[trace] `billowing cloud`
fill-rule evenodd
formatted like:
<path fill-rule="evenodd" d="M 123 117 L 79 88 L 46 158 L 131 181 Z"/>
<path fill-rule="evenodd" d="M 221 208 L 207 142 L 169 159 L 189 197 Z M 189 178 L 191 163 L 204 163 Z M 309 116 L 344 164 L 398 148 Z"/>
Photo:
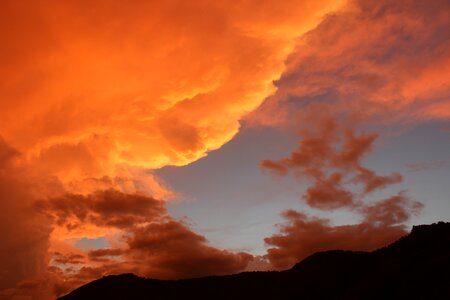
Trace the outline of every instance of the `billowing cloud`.
<path fill-rule="evenodd" d="M 398 224 L 402 224 L 410 219 L 411 215 L 417 214 L 423 207 L 422 203 L 416 201 L 412 201 L 405 196 L 403 192 L 399 194 L 379 202 L 362 208 L 362 212 L 365 217 L 366 221 L 372 224 L 379 225 L 385 225 L 389 226 Z"/>
<path fill-rule="evenodd" d="M 53 255 L 53 262 L 57 264 L 68 265 L 75 265 L 82 264 L 85 262 L 84 257 L 83 255 L 70 253 L 71 254 L 63 254 L 59 252 L 54 252 Z"/>
<path fill-rule="evenodd" d="M 403 180 L 402 176 L 398 173 L 394 173 L 386 176 L 382 176 L 378 175 L 373 171 L 362 167 L 358 167 L 359 174 L 356 176 L 355 181 L 357 183 L 364 183 L 364 192 L 369 193 L 377 189 L 381 189 L 389 185 L 399 183 Z"/>
<path fill-rule="evenodd" d="M 262 106 L 248 117 L 249 123 L 272 125 L 281 123 L 315 129 L 300 133 L 300 147 L 289 157 L 278 160 L 268 160 L 261 162 L 262 167 L 280 175 L 294 174 L 302 178 L 312 179 L 312 183 L 303 196 L 306 204 L 314 208 L 325 209 L 347 208 L 361 217 L 363 222 L 353 225 L 333 226 L 330 220 L 310 217 L 295 211 L 288 211 L 284 215 L 288 222 L 280 227 L 280 232 L 265 240 L 270 247 L 268 256 L 272 264 L 279 268 L 289 267 L 300 259 L 316 251 L 333 249 L 370 250 L 380 247 L 404 234 L 405 223 L 422 208 L 422 204 L 408 199 L 402 192 L 385 200 L 373 203 L 366 203 L 366 195 L 402 181 L 402 176 L 397 172 L 383 176 L 363 166 L 361 161 L 371 150 L 378 135 L 359 133 L 355 130 L 363 119 L 363 125 L 377 125 L 389 123 L 415 123 L 449 118 L 450 72 L 450 54 L 448 40 L 444 33 L 450 25 L 448 15 L 449 1 L 435 0 L 426 2 L 414 0 L 388 1 L 357 0 L 352 2 L 346 9 L 327 16 L 319 26 L 299 39 L 296 50 L 291 54 L 286 62 L 287 69 L 276 83 L 277 93 L 267 99 Z M 411 164 L 408 170 L 420 170 L 430 168 L 429 164 Z M 329 114 L 333 121 L 323 122 L 319 120 Z M 349 126 L 335 126 L 347 118 Z"/>
<path fill-rule="evenodd" d="M 295 120 L 299 109 L 312 103 L 330 103 L 329 109 L 338 112 L 347 112 L 351 110 L 367 120 L 371 119 L 375 123 L 415 123 L 430 120 L 450 119 L 450 54 L 448 39 L 445 33 L 450 25 L 448 16 L 449 2 L 445 0 L 422 1 L 418 0 L 383 1 L 367 0 L 351 1 L 347 9 L 328 15 L 320 25 L 299 39 L 296 49 L 286 62 L 287 69 L 276 83 L 277 93 L 266 101 L 258 111 L 251 115 L 249 121 L 259 124 L 274 124 Z"/>
<path fill-rule="evenodd" d="M 366 207 L 362 210 L 364 217 L 361 223 L 350 225 L 333 226 L 329 219 L 311 217 L 298 211 L 290 210 L 283 213 L 286 223 L 280 225 L 280 232 L 265 239 L 266 244 L 272 247 L 268 249 L 267 257 L 276 269 L 286 269 L 315 252 L 338 249 L 365 251 L 371 251 L 389 244 L 407 233 L 407 229 L 404 223 L 421 210 L 422 204 L 418 202 L 409 200 L 406 196 L 400 194 Z"/>
<path fill-rule="evenodd" d="M 7 0 L 0 3 L 0 134 L 6 142 L 0 141 L 0 232 L 3 236 L 0 259 L 2 266 L 0 285 L 1 295 L 8 299 L 29 296 L 38 300 L 37 291 L 61 293 L 71 285 L 83 283 L 106 272 L 133 271 L 137 265 L 129 261 L 133 253 L 147 259 L 149 268 L 145 274 L 167 277 L 194 276 L 213 273 L 224 274 L 245 268 L 250 258 L 247 254 L 223 251 L 209 246 L 205 238 L 192 232 L 187 225 L 168 216 L 163 202 L 174 194 L 150 173 L 152 169 L 168 165 L 185 165 L 198 159 L 227 142 L 238 132 L 242 117 L 259 106 L 266 97 L 275 91 L 273 82 L 284 71 L 284 61 L 293 48 L 296 38 L 316 26 L 326 13 L 342 5 L 346 1 L 207 1 L 191 2 L 172 0 L 158 3 L 137 1 L 126 5 L 112 1 L 89 3 L 76 1 L 52 2 L 30 1 L 23 3 Z M 71 243 L 74 238 L 107 236 L 111 248 L 83 253 Z M 170 256 L 165 257 L 138 242 L 152 238 Z M 181 264 L 183 259 L 194 261 L 203 266 L 193 273 Z M 170 239 L 166 246 L 158 237 Z M 180 252 L 182 246 L 194 252 Z"/>
<path fill-rule="evenodd" d="M 21 152 L 34 167 L 56 176 L 75 193 L 91 192 L 94 182 L 106 175 L 113 181 L 117 178 L 134 178 L 133 170 L 141 168 L 156 168 L 168 165 L 184 165 L 196 160 L 227 142 L 238 132 L 240 119 L 261 104 L 265 97 L 275 90 L 272 81 L 278 78 L 284 69 L 284 60 L 293 48 L 295 38 L 315 27 L 324 14 L 342 5 L 343 1 L 322 0 L 318 1 L 201 1 L 193 3 L 173 0 L 159 3 L 135 2 L 127 6 L 113 2 L 84 3 L 77 1 L 52 2 L 44 3 L 33 1 L 26 4 L 3 0 L 0 15 L 1 73 L 0 98 L 5 99 L 0 104 L 1 133 L 10 144 Z M 148 189 L 161 189 L 156 179 Z"/>
<path fill-rule="evenodd" d="M 51 231 L 51 221 L 43 215 L 34 213 L 30 204 L 37 197 L 33 192 L 33 183 L 23 178 L 24 171 L 16 166 L 19 153 L 0 139 L 0 234 L 1 238 L 0 247 L 0 262 L 1 266 L 0 277 L 0 299 L 13 299 L 20 296 L 24 299 L 42 299 L 51 294 L 45 282 L 45 274 L 49 259 L 47 252 L 49 245 L 49 238 Z"/>
<path fill-rule="evenodd" d="M 92 194 L 86 195 L 67 194 L 45 201 L 38 202 L 35 204 L 37 208 L 42 210 L 55 218 L 56 225 L 60 226 L 64 226 L 69 230 L 74 230 L 85 225 L 90 225 L 120 228 L 127 228 L 139 223 L 150 222 L 167 214 L 163 202 L 147 196 L 138 194 L 127 194 L 114 190 L 106 190 L 104 191 L 98 191 Z"/>
<path fill-rule="evenodd" d="M 315 119 L 309 113 L 317 111 L 313 110 L 305 110 L 305 115 L 312 119 L 300 132 L 300 145 L 289 157 L 276 161 L 266 160 L 261 162 L 261 166 L 283 176 L 292 173 L 301 179 L 312 179 L 311 185 L 304 192 L 303 199 L 309 207 L 323 210 L 348 209 L 362 218 L 360 223 L 349 225 L 333 226 L 331 219 L 315 218 L 294 210 L 288 210 L 283 213 L 286 223 L 279 225 L 279 232 L 265 239 L 266 244 L 270 246 L 266 256 L 274 268 L 281 269 L 288 268 L 314 252 L 336 249 L 369 251 L 384 246 L 406 234 L 406 222 L 421 211 L 423 204 L 409 199 L 404 191 L 387 199 L 372 203 L 367 203 L 366 195 L 402 181 L 402 176 L 398 173 L 382 176 L 362 165 L 362 160 L 371 150 L 378 135 L 373 133 L 356 133 L 356 123 L 347 121 L 341 116 L 314 115 Z"/>
<path fill-rule="evenodd" d="M 57 184 L 56 193 L 50 192 L 51 188 L 47 186 L 45 192 L 41 192 L 42 186 L 36 185 L 20 163 L 20 154 L 2 141 L 0 145 L 0 188 L 2 217 L 0 221 L 0 232 L 2 239 L 0 250 L 0 261 L 2 265 L 0 276 L 0 299 L 48 299 L 66 292 L 70 289 L 106 274 L 133 272 L 140 275 L 158 278 L 180 278 L 206 275 L 235 273 L 244 270 L 253 257 L 246 253 L 236 253 L 215 248 L 209 245 L 206 238 L 193 232 L 186 224 L 169 216 L 165 207 L 165 201 L 155 199 L 147 195 L 136 193 L 129 194 L 111 189 L 100 191 L 85 195 L 66 193 L 61 193 Z M 70 243 L 71 239 L 107 234 L 110 239 L 110 248 L 83 250 Z"/>
<path fill-rule="evenodd" d="M 361 160 L 366 154 L 372 150 L 372 146 L 378 135 L 373 133 L 361 133 L 356 136 L 353 124 L 347 124 L 340 122 L 334 116 L 325 114 L 321 115 L 317 115 L 315 122 L 308 122 L 300 132 L 300 140 L 298 150 L 293 152 L 290 157 L 281 160 L 277 162 L 265 160 L 261 162 L 262 167 L 274 170 L 277 173 L 283 174 L 292 169 L 297 174 L 313 177 L 319 177 L 325 174 L 323 170 L 328 168 L 338 169 L 344 171 L 361 171 Z M 306 110 L 305 114 L 316 112 Z"/>
<path fill-rule="evenodd" d="M 208 275 L 221 275 L 234 273 L 244 270 L 248 263 L 252 260 L 252 256 L 246 253 L 234 253 L 224 250 L 220 250 L 207 245 L 205 237 L 199 235 L 193 232 L 180 222 L 172 220 L 162 223 L 154 223 L 141 228 L 136 229 L 133 236 L 128 240 L 129 250 L 128 255 L 132 256 L 137 264 L 143 266 L 140 273 L 150 276 L 161 278 L 181 278 L 198 277 Z"/>
<path fill-rule="evenodd" d="M 382 176 L 362 166 L 362 158 L 372 150 L 373 144 L 378 135 L 373 133 L 355 133 L 354 124 L 347 124 L 330 116 L 317 116 L 315 121 L 307 124 L 307 128 L 301 130 L 299 148 L 291 153 L 290 157 L 276 161 L 266 160 L 261 161 L 261 167 L 269 170 L 276 174 L 284 176 L 291 172 L 300 177 L 312 179 L 312 184 L 302 197 L 309 206 L 320 209 L 329 210 L 344 207 L 357 208 L 360 204 L 358 199 L 371 192 L 402 181 L 402 176 L 398 173 Z M 360 189 L 356 193 L 351 191 L 351 184 L 355 185 Z"/>
<path fill-rule="evenodd" d="M 342 185 L 343 175 L 340 173 L 333 173 L 327 178 L 317 179 L 314 185 L 308 188 L 307 189 L 303 198 L 309 206 L 316 208 L 323 209 L 337 209 L 335 208 L 354 206 L 354 198 L 353 194 L 349 191 Z"/>
<path fill-rule="evenodd" d="M 174 278 L 231 273 L 246 269 L 252 257 L 245 253 L 236 253 L 215 248 L 183 222 L 169 216 L 164 203 L 174 193 L 150 173 L 152 169 L 168 165 L 186 165 L 219 148 L 236 134 L 245 115 L 259 107 L 266 97 L 272 95 L 251 119 L 275 123 L 283 120 L 299 107 L 313 103 L 332 112 L 333 118 L 322 122 L 312 122 L 315 132 L 303 132 L 299 149 L 286 159 L 262 161 L 262 166 L 281 175 L 295 173 L 312 181 L 303 198 L 309 206 L 324 210 L 347 208 L 362 215 L 363 221 L 358 225 L 335 226 L 329 220 L 312 218 L 294 211 L 286 212 L 287 224 L 281 226 L 281 232 L 265 240 L 271 247 L 267 256 L 277 269 L 288 266 L 314 251 L 336 248 L 351 249 L 374 249 L 404 234 L 404 223 L 422 207 L 401 194 L 373 204 L 364 203 L 361 197 L 402 180 L 400 173 L 378 175 L 360 162 L 371 149 L 378 135 L 358 131 L 337 122 L 335 116 L 344 111 L 357 112 L 355 118 L 384 115 L 383 120 L 449 119 L 449 46 L 442 33 L 449 28 L 446 0 L 355 1 L 344 11 L 329 15 L 315 28 L 326 13 L 333 11 L 347 1 L 265 1 L 138 1 L 125 5 L 111 1 L 88 3 L 77 1 L 5 1 L 0 3 L 0 135 L 5 138 L 0 140 L 0 245 L 0 299 L 44 299 L 106 274 L 129 272 L 162 278 Z M 108 248 L 82 250 L 75 247 L 73 239 L 101 236 L 109 242 Z M 265 260 L 259 258 L 254 263 L 266 269 Z M 357 192 L 348 188 L 356 184 Z"/>
<path fill-rule="evenodd" d="M 253 259 L 252 255 L 245 253 L 236 253 L 215 248 L 209 245 L 205 237 L 195 233 L 183 222 L 170 217 L 167 213 L 164 202 L 141 194 L 127 194 L 113 190 L 107 190 L 87 195 L 66 194 L 62 196 L 38 202 L 34 205 L 46 215 L 53 219 L 56 226 L 53 237 L 62 238 L 76 237 L 91 233 L 95 234 L 110 232 L 111 247 L 90 250 L 83 252 L 80 248 L 76 254 L 70 247 L 66 252 L 54 251 L 52 257 L 52 265 L 60 271 L 59 278 L 72 288 L 87 281 L 102 275 L 129 272 L 144 276 L 165 279 L 172 279 L 236 273 L 244 270 L 249 262 Z"/>
<path fill-rule="evenodd" d="M 124 250 L 120 249 L 106 248 L 101 248 L 103 249 L 98 249 L 89 251 L 88 253 L 89 259 L 93 261 L 104 262 L 110 261 L 111 258 L 120 256 L 124 254 Z"/>

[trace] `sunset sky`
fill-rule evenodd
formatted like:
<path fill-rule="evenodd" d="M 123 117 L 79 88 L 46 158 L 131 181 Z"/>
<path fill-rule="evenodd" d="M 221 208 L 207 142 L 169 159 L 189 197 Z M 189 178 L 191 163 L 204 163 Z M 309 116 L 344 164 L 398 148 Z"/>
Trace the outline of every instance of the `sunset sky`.
<path fill-rule="evenodd" d="M 0 266 L 0 299 L 51 299 L 104 275 L 132 272 L 140 276 L 168 279 L 230 274 L 245 271 L 287 269 L 314 252 L 333 249 L 375 250 L 405 235 L 412 225 L 450 220 L 450 4 L 448 0 L 246 0 L 78 1 L 30 1 L 4 0 L 0 2 Z"/>

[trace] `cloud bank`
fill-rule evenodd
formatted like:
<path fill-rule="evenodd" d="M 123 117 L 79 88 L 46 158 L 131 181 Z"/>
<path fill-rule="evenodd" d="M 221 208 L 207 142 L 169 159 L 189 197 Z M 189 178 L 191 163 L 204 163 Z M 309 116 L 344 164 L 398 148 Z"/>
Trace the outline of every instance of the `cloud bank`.
<path fill-rule="evenodd" d="M 111 1 L 89 3 L 77 1 L 29 1 L 25 3 L 6 0 L 0 4 L 0 108 L 1 211 L 0 232 L 4 237 L 0 253 L 3 270 L 0 279 L 0 295 L 7 299 L 47 298 L 104 274 L 131 270 L 144 275 L 168 278 L 233 273 L 245 268 L 252 256 L 217 249 L 208 245 L 206 238 L 195 233 L 184 223 L 168 216 L 164 202 L 174 194 L 151 174 L 151 170 L 168 165 L 181 166 L 195 161 L 229 141 L 239 131 L 241 117 L 259 106 L 266 97 L 275 91 L 274 81 L 282 74 L 286 57 L 293 49 L 296 38 L 316 26 L 326 13 L 342 5 L 345 1 L 200 1 L 193 3 L 175 0 L 156 2 L 133 1 L 127 4 Z M 87 252 L 76 247 L 72 240 L 83 238 L 107 237 L 111 248 Z M 193 272 L 189 263 L 197 265 Z"/>
<path fill-rule="evenodd" d="M 433 120 L 448 120 L 450 116 L 450 80 L 450 55 L 448 39 L 445 33 L 450 25 L 448 16 L 449 2 L 444 0 L 421 1 L 413 0 L 389 1 L 359 0 L 350 2 L 345 9 L 329 15 L 317 27 L 300 38 L 295 50 L 286 61 L 286 70 L 276 83 L 277 93 L 267 99 L 260 109 L 251 114 L 247 121 L 252 124 L 282 124 L 289 120 L 296 120 L 303 106 L 313 103 L 329 104 L 328 108 L 337 112 L 358 111 L 359 117 L 380 124 L 416 123 Z"/>
<path fill-rule="evenodd" d="M 127 5 L 112 1 L 89 3 L 74 1 L 31 2 L 3 1 L 1 12 L 1 64 L 0 107 L 1 134 L 10 145 L 19 150 L 34 167 L 56 176 L 75 193 L 90 192 L 97 187 L 94 183 L 106 176 L 116 185 L 125 188 L 118 178 L 135 185 L 145 184 L 128 181 L 140 176 L 135 174 L 137 168 L 153 169 L 168 165 L 182 166 L 196 160 L 227 142 L 238 132 L 240 119 L 261 104 L 264 98 L 275 91 L 272 81 L 279 77 L 284 69 L 284 60 L 293 48 L 295 38 L 313 28 L 325 13 L 341 5 L 343 1 L 233 1 L 201 1 L 193 3 L 172 0 L 159 3 L 136 1 Z M 145 182 L 153 193 L 164 193 L 156 181 L 146 177 Z M 138 186 L 133 190 L 145 189 Z"/>

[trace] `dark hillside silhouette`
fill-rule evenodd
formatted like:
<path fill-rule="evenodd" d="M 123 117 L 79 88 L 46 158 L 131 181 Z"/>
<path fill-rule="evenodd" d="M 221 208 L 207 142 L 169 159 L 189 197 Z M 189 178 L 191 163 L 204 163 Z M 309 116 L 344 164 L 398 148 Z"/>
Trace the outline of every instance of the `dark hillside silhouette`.
<path fill-rule="evenodd" d="M 61 300 L 118 299 L 264 299 L 450 299 L 450 223 L 439 222 L 431 225 L 414 226 L 412 232 L 389 246 L 372 252 L 358 252 L 337 250 L 315 253 L 288 270 L 279 272 L 248 272 L 227 276 L 215 276 L 193 279 L 167 281 L 141 278 L 132 274 L 125 274 L 114 276 L 107 276 L 87 284 L 60 298 Z"/>

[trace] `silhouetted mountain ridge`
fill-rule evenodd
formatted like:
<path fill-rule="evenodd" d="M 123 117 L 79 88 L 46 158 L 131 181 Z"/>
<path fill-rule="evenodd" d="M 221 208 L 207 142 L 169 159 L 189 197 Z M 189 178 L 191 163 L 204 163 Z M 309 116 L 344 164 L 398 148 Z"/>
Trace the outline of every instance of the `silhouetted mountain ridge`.
<path fill-rule="evenodd" d="M 142 278 L 132 274 L 126 274 L 104 277 L 87 284 L 60 298 L 62 300 L 89 299 L 290 299 L 450 299 L 450 223 L 439 222 L 431 225 L 414 226 L 411 233 L 390 245 L 372 252 L 361 252 L 337 250 L 316 253 L 299 262 L 291 269 L 279 272 L 247 272 L 226 276 L 213 276 L 201 278 L 169 281 Z"/>

